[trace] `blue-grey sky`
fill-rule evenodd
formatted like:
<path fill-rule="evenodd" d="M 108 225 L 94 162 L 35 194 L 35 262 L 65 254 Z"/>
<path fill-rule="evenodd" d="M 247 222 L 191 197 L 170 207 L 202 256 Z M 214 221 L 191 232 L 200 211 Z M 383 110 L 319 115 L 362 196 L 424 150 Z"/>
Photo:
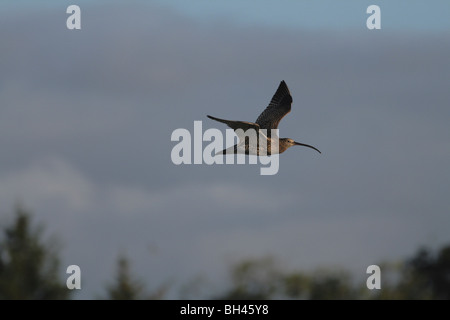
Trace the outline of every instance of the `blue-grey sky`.
<path fill-rule="evenodd" d="M 345 267 L 359 277 L 364 277 L 367 266 L 388 259 L 400 259 L 411 254 L 421 245 L 436 247 L 450 242 L 449 224 L 450 100 L 450 34 L 447 1 L 341 1 L 339 6 L 331 1 L 230 1 L 224 2 L 191 1 L 117 2 L 101 7 L 78 1 L 82 11 L 82 30 L 67 31 L 65 10 L 71 1 L 20 2 L 6 1 L 0 5 L 0 199 L 3 224 L 17 201 L 24 203 L 47 228 L 48 233 L 61 237 L 63 265 L 79 264 L 83 273 L 82 288 L 75 298 L 94 298 L 110 280 L 118 253 L 127 253 L 135 273 L 152 287 L 167 281 L 172 284 L 171 297 L 176 297 L 178 287 L 203 274 L 220 289 L 228 265 L 243 258 L 273 255 L 287 268 L 310 270 L 326 265 Z M 172 130 L 179 128 L 193 129 L 194 120 L 203 120 L 204 129 L 215 127 L 225 131 L 225 127 L 206 118 L 207 114 L 224 118 L 254 121 L 270 100 L 280 81 L 286 80 L 294 100 L 291 113 L 280 123 L 280 134 L 320 148 L 322 155 L 305 148 L 291 148 L 280 157 L 280 172 L 274 176 L 260 176 L 258 165 L 173 165 L 170 158 Z M 382 30 L 367 31 L 365 8 L 372 3 L 381 5 Z"/>
<path fill-rule="evenodd" d="M 445 0 L 380 0 L 376 1 L 344 0 L 339 1 L 327 0 L 314 1 L 286 0 L 275 1 L 271 0 L 230 0 L 226 1 L 192 0 L 155 0 L 150 2 L 150 6 L 155 3 L 174 10 L 179 13 L 192 19 L 213 22 L 223 20 L 244 25 L 297 28 L 320 29 L 355 29 L 363 26 L 367 18 L 366 10 L 369 5 L 378 5 L 381 9 L 383 17 L 383 28 L 415 32 L 430 32 L 450 30 L 450 22 L 448 18 L 448 12 L 450 12 L 450 3 Z M 4 0 L 2 6 L 6 9 L 17 11 L 31 11 L 38 12 L 39 10 L 58 7 L 66 7 L 71 4 L 89 7 L 93 3 L 87 0 L 71 1 L 39 0 L 41 1 L 25 0 L 19 2 L 12 0 Z M 149 1 L 101 1 L 96 1 L 96 6 L 109 7 L 123 4 L 130 5 L 139 5 L 143 7 L 148 7 Z"/>

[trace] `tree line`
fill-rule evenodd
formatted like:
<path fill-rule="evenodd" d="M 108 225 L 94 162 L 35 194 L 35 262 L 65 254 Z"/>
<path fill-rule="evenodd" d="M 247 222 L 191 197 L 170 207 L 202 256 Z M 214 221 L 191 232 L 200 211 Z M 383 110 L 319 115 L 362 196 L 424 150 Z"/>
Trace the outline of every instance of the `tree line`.
<path fill-rule="evenodd" d="M 437 250 L 419 248 L 413 256 L 402 261 L 380 264 L 383 274 L 382 289 L 368 291 L 365 280 L 353 279 L 350 273 L 344 269 L 320 269 L 310 272 L 299 270 L 286 270 L 280 267 L 273 257 L 265 257 L 240 261 L 229 268 L 229 285 L 207 296 L 198 296 L 198 286 L 208 286 L 198 279 L 194 279 L 191 283 L 180 290 L 180 299 L 223 299 L 227 300 L 302 299 L 409 299 L 431 299 L 446 300 L 450 299 L 450 244 Z M 65 281 L 58 276 L 60 264 L 57 247 L 51 242 L 44 241 L 42 226 L 34 224 L 30 213 L 21 208 L 17 208 L 12 223 L 0 227 L 0 299 L 5 300 L 45 299 L 54 300 L 72 299 L 73 291 L 67 289 Z M 98 299 L 132 300 L 145 299 L 166 299 L 167 286 L 148 289 L 145 284 L 131 273 L 129 260 L 122 254 L 117 260 L 116 270 L 114 280 L 102 288 Z"/>

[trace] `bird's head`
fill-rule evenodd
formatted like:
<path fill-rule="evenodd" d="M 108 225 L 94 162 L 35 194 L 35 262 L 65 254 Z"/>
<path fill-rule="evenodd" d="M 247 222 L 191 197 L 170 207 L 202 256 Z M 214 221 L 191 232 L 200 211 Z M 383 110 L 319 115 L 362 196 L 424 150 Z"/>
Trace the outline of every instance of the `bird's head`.
<path fill-rule="evenodd" d="M 321 153 L 318 149 L 310 145 L 297 142 L 292 139 L 288 138 L 281 138 L 280 141 L 280 149 L 283 148 L 284 150 L 290 147 L 295 145 L 308 147 L 313 149 L 320 153 Z"/>

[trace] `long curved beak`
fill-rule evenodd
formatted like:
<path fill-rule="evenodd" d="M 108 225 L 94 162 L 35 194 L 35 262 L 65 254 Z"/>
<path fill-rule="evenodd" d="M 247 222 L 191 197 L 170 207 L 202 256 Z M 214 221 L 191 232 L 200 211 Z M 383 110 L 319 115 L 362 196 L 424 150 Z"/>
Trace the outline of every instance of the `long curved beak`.
<path fill-rule="evenodd" d="M 320 153 L 321 153 L 318 149 L 310 145 L 306 144 L 298 143 L 299 142 L 294 142 L 295 145 L 303 146 L 311 148 L 315 150 Z"/>

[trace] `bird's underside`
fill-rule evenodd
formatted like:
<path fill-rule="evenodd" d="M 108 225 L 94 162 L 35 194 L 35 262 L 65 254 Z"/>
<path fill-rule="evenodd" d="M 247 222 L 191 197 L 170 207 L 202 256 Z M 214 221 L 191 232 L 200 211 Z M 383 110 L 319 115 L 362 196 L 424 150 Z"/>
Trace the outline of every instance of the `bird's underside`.
<path fill-rule="evenodd" d="M 238 143 L 233 146 L 216 153 L 216 155 L 224 154 L 239 154 L 254 155 L 263 156 L 280 153 L 280 152 L 276 151 L 274 144 L 278 144 L 278 141 L 274 142 L 273 138 L 268 140 L 264 138 L 256 138 L 256 142 L 250 138 L 246 137 Z"/>
<path fill-rule="evenodd" d="M 250 122 L 227 120 L 214 117 L 207 115 L 210 119 L 227 124 L 231 128 L 232 128 L 238 137 L 239 143 L 232 146 L 217 153 L 216 155 L 221 154 L 236 154 L 259 155 L 269 155 L 276 152 L 271 152 L 275 150 L 273 146 L 278 143 L 278 136 L 274 135 L 270 138 L 270 129 L 268 134 L 266 129 L 261 130 L 259 124 Z"/>

